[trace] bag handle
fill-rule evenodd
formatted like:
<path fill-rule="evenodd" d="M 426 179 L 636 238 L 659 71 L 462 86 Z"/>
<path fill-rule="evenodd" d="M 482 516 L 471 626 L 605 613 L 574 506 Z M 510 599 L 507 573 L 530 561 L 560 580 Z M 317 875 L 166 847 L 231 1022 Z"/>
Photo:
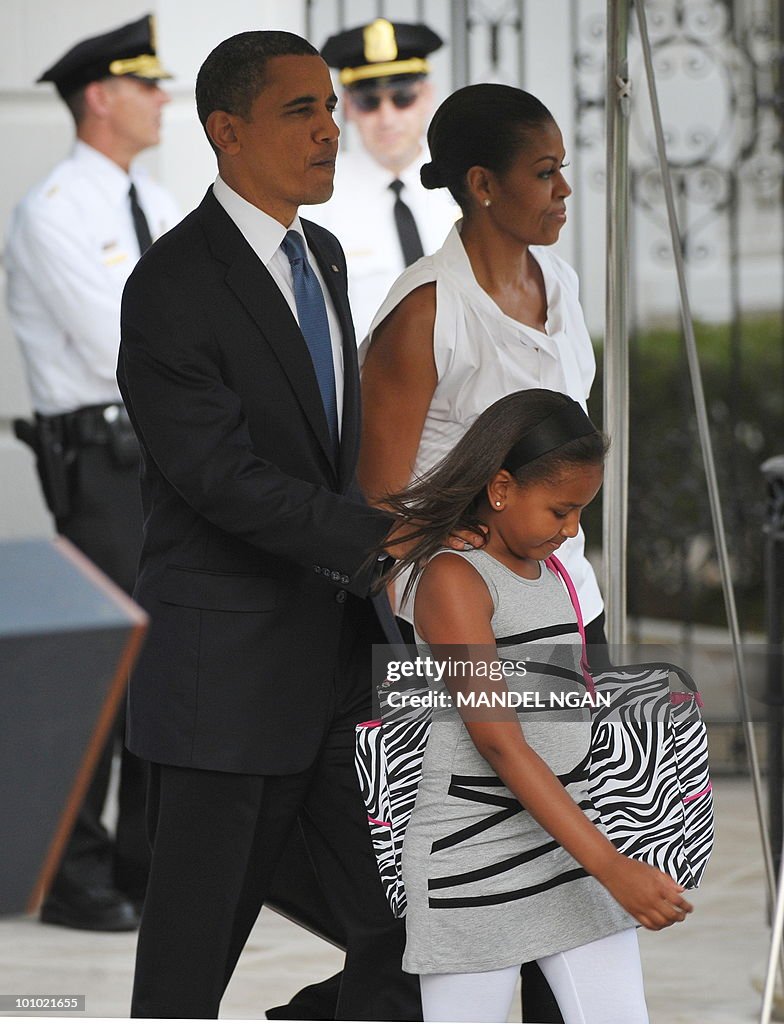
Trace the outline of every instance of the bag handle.
<path fill-rule="evenodd" d="M 569 574 L 559 559 L 552 554 L 545 562 L 549 569 L 561 578 L 567 590 L 577 617 L 578 627 L 580 633 L 582 644 L 581 667 L 589 692 L 595 695 L 595 686 L 587 660 L 585 632 L 579 600 L 576 590 Z M 678 676 L 681 681 L 694 696 L 699 706 L 704 706 L 696 683 L 693 678 L 685 669 L 672 663 L 664 662 L 651 662 L 634 665 L 634 669 L 659 669 L 667 671 Z M 677 694 L 673 694 L 674 702 L 678 703 Z"/>
<path fill-rule="evenodd" d="M 578 596 L 574 584 L 567 570 L 556 556 L 552 555 L 546 559 L 545 563 L 551 571 L 561 578 L 568 593 L 577 618 L 578 629 L 580 634 L 582 648 L 581 652 L 580 665 L 587 689 L 591 696 L 595 696 L 596 691 L 587 658 L 585 630 Z"/>
<path fill-rule="evenodd" d="M 686 670 L 679 666 L 668 662 L 646 662 L 642 663 L 634 663 L 633 670 L 662 670 L 677 676 L 691 694 L 695 696 L 699 705 L 702 706 L 702 699 L 697 685 L 694 679 Z M 677 697 L 677 694 L 673 693 L 671 697 Z"/>

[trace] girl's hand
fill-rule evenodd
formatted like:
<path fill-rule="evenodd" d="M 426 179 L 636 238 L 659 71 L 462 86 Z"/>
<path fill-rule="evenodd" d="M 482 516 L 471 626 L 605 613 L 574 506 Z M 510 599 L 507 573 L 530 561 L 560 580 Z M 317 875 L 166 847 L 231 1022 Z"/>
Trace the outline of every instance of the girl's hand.
<path fill-rule="evenodd" d="M 669 875 L 649 865 L 618 854 L 599 879 L 621 905 L 642 925 L 651 930 L 659 930 L 685 920 L 686 915 L 692 912 L 693 907 L 682 895 L 684 888 L 676 883 Z"/>

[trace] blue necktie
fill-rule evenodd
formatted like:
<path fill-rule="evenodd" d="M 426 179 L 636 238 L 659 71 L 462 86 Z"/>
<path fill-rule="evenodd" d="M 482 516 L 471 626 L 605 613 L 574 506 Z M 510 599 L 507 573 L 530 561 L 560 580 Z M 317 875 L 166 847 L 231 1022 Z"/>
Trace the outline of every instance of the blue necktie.
<path fill-rule="evenodd" d="M 308 260 L 303 237 L 297 231 L 289 230 L 281 246 L 291 265 L 295 299 L 300 329 L 306 341 L 312 360 L 335 453 L 338 447 L 338 418 L 333 356 L 325 301 L 319 281 Z"/>

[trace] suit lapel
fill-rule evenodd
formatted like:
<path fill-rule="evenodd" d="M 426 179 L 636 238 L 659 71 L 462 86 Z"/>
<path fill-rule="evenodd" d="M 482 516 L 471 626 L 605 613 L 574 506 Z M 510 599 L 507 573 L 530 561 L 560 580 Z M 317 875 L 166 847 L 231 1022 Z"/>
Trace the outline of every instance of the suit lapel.
<path fill-rule="evenodd" d="M 308 222 L 301 220 L 308 244 L 314 254 L 338 316 L 342 337 L 344 378 L 341 440 L 339 458 L 339 480 L 343 488 L 353 477 L 357 461 L 360 437 L 360 398 L 357 350 L 353 323 L 348 302 L 346 272 L 335 260 L 335 255 L 329 253 L 313 235 Z"/>
<path fill-rule="evenodd" d="M 336 470 L 328 425 L 310 353 L 291 309 L 271 276 L 233 222 L 209 190 L 199 209 L 213 254 L 228 266 L 226 282 L 252 318 L 283 369 L 329 464 Z"/>

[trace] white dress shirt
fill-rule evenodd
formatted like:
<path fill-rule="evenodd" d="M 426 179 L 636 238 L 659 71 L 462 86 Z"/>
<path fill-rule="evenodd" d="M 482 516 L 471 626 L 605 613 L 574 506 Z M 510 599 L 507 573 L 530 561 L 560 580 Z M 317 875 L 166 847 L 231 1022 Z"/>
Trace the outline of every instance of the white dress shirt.
<path fill-rule="evenodd" d="M 418 260 L 398 279 L 374 319 L 370 334 L 408 294 L 425 283 L 436 281 L 436 314 L 433 343 L 438 382 L 425 419 L 413 474 L 420 477 L 450 452 L 482 412 L 502 397 L 519 390 L 541 387 L 569 395 L 585 408 L 595 374 L 595 357 L 579 299 L 578 279 L 573 269 L 548 247 L 531 246 L 530 251 L 542 270 L 547 294 L 547 319 L 544 333 L 507 316 L 477 282 L 461 240 L 459 221 L 437 253 Z M 577 536 L 564 542 L 558 552 L 577 588 L 585 622 L 590 622 L 602 612 L 603 604 L 595 575 L 584 554 L 585 539 L 581 528 Z M 370 339 L 362 343 L 359 355 L 362 364 Z M 402 593 L 405 584 L 398 584 L 397 593 Z"/>
<path fill-rule="evenodd" d="M 338 237 L 346 253 L 349 277 L 349 296 L 358 344 L 362 341 L 376 312 L 393 284 L 405 267 L 394 215 L 395 195 L 389 187 L 396 176 L 380 165 L 364 150 L 338 155 L 333 196 L 327 203 L 307 208 L 306 216 L 329 229 Z M 441 246 L 461 212 L 446 189 L 426 190 L 420 181 L 420 167 L 430 159 L 424 147 L 419 158 L 398 176 L 404 185 L 399 196 L 413 214 L 425 254 L 432 253 Z"/>
<path fill-rule="evenodd" d="M 333 358 L 339 434 L 342 430 L 342 419 L 344 380 L 344 370 L 342 344 L 342 333 L 338 317 L 328 289 L 317 262 L 308 244 L 298 215 L 287 227 L 244 199 L 218 176 L 213 186 L 214 195 L 268 271 L 286 300 L 295 318 L 299 324 L 290 261 L 280 246 L 289 230 L 297 231 L 303 238 L 310 265 L 317 277 L 325 299 Z"/>
<path fill-rule="evenodd" d="M 13 213 L 3 259 L 8 274 L 7 297 L 11 323 L 24 357 L 33 407 L 44 415 L 60 414 L 84 406 L 121 401 L 115 377 L 120 333 L 120 309 L 123 287 L 140 255 L 130 208 L 129 188 L 134 183 L 154 240 L 175 225 L 182 216 L 173 197 L 135 165 L 127 175 L 116 163 L 78 139 L 70 155 L 24 197 Z"/>

